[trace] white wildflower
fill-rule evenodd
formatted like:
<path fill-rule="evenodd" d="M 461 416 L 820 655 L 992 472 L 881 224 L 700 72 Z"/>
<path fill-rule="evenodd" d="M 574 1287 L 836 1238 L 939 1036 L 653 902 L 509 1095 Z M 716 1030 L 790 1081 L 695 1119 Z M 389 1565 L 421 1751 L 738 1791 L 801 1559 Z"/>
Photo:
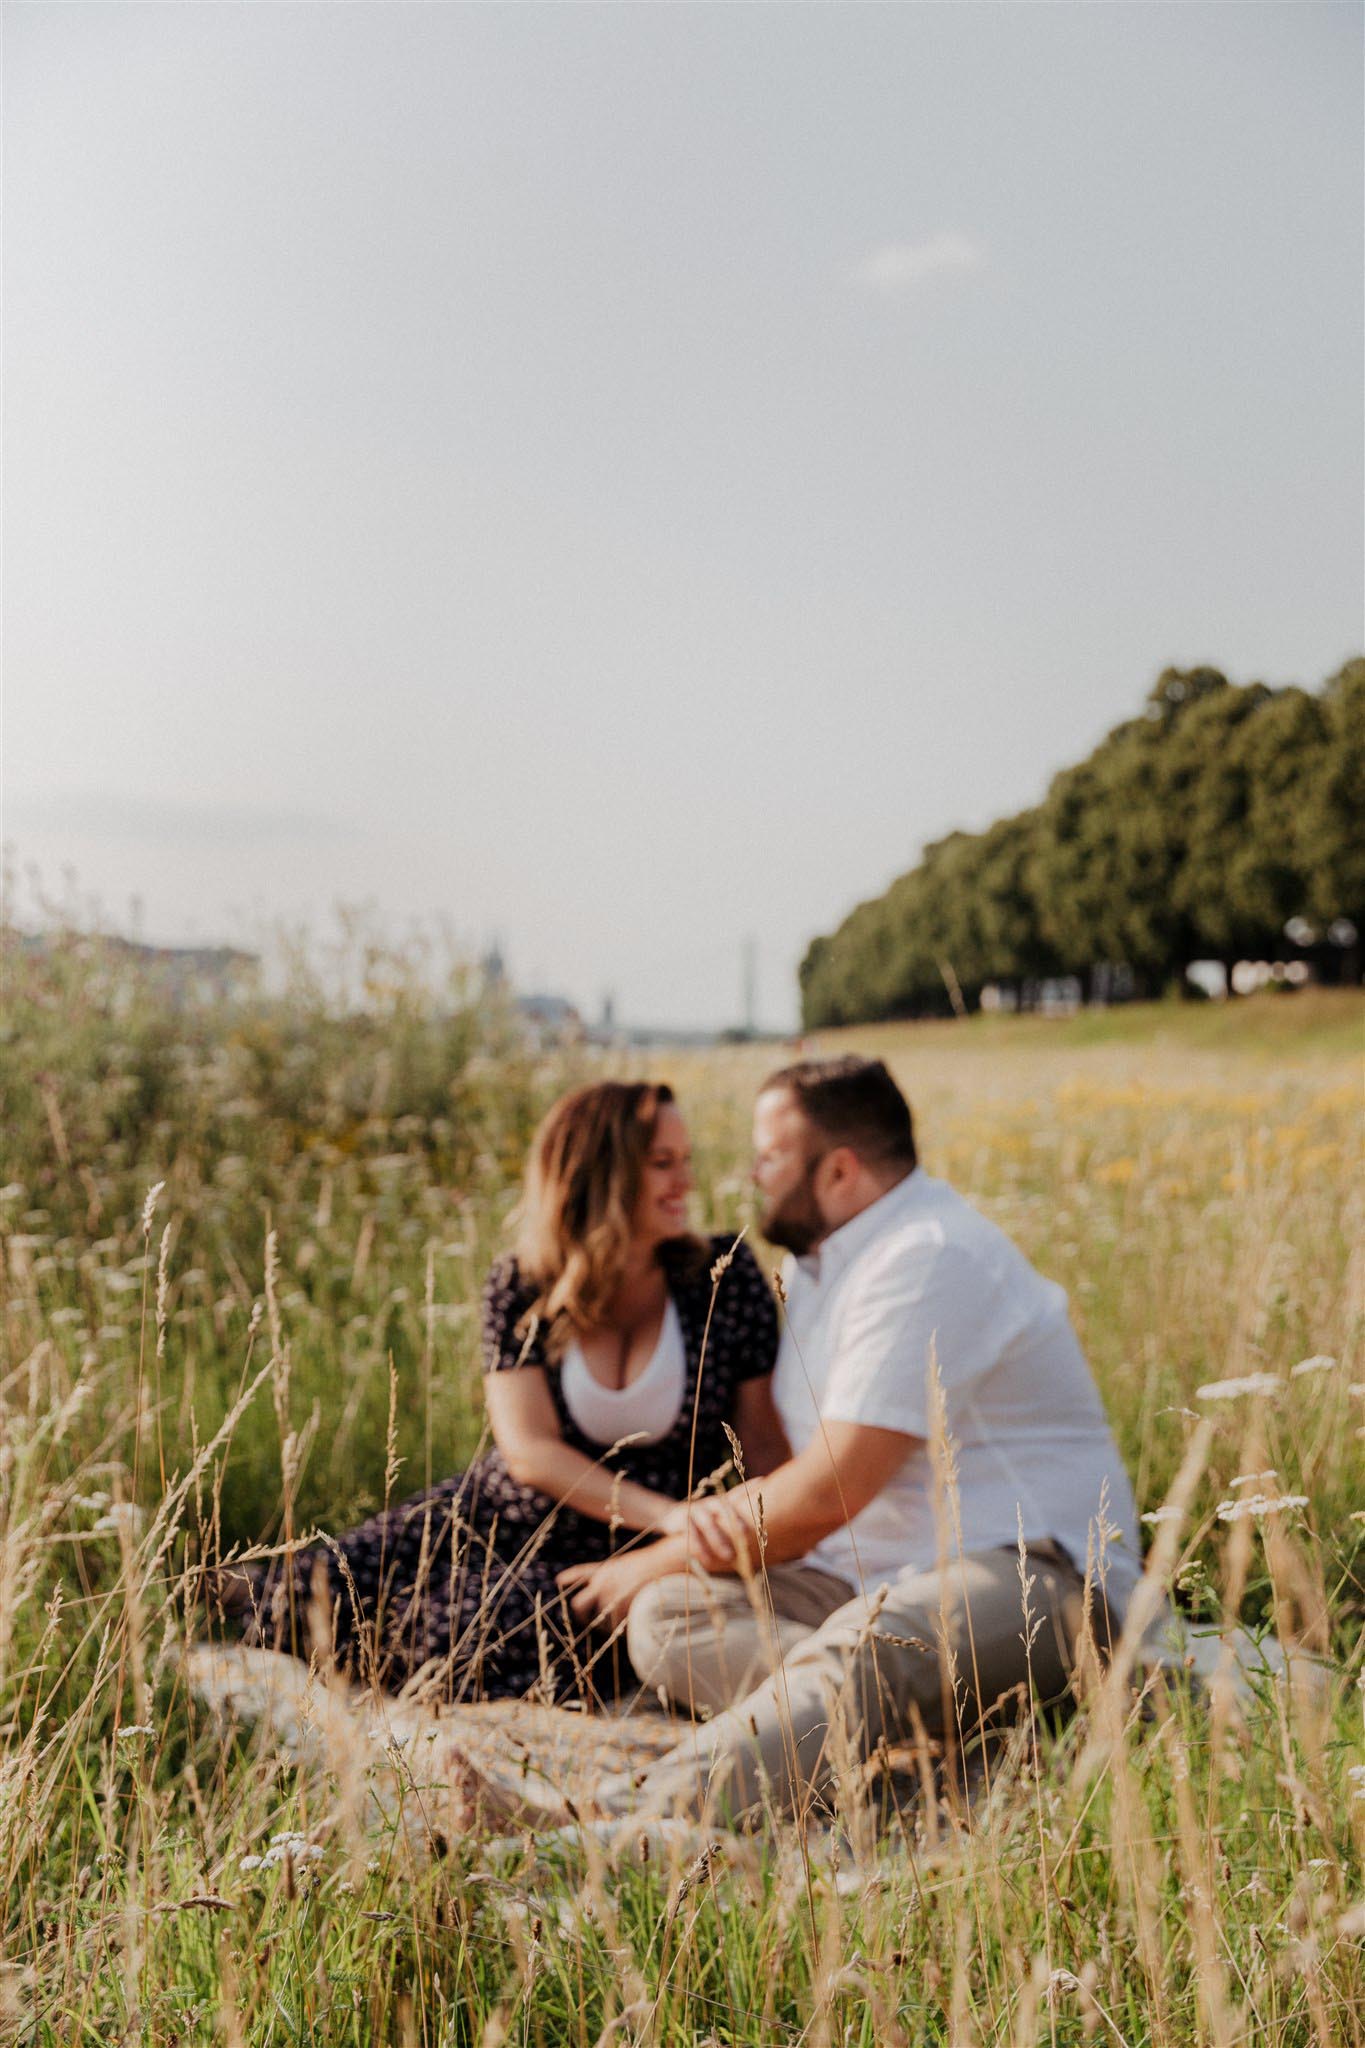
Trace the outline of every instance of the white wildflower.
<path fill-rule="evenodd" d="M 142 1509 L 132 1502 L 122 1501 L 112 1503 L 95 1524 L 92 1533 L 119 1533 L 126 1529 L 132 1536 L 140 1532 L 143 1519 Z"/>
<path fill-rule="evenodd" d="M 1170 1504 L 1166 1504 L 1158 1509 L 1144 1513 L 1141 1517 L 1143 1524 L 1157 1526 L 1182 1519 L 1180 1509 Z"/>
<path fill-rule="evenodd" d="M 1276 1376 L 1268 1373 L 1257 1373 L 1252 1375 L 1236 1376 L 1206 1384 L 1196 1389 L 1196 1397 L 1203 1401 L 1219 1401 L 1235 1399 L 1245 1395 L 1256 1396 L 1268 1396 L 1279 1392 L 1282 1383 Z"/>
<path fill-rule="evenodd" d="M 1278 1479 L 1278 1472 L 1273 1468 L 1268 1468 L 1257 1472 L 1237 1475 L 1230 1482 L 1231 1487 L 1238 1488 L 1251 1484 L 1259 1484 L 1265 1481 Z"/>
<path fill-rule="evenodd" d="M 273 1835 L 270 1844 L 262 1854 L 239 1857 L 239 1869 L 244 1871 L 279 1868 L 288 1858 L 296 1867 L 321 1860 L 324 1850 L 302 1834 L 294 1831 L 281 1831 Z"/>
<path fill-rule="evenodd" d="M 1304 1495 L 1284 1495 L 1275 1497 L 1257 1493 L 1219 1503 L 1217 1510 L 1218 1519 L 1228 1523 L 1252 1517 L 1258 1518 L 1301 1508 L 1307 1505 L 1308 1497 Z"/>
<path fill-rule="evenodd" d="M 1335 1367 L 1337 1362 L 1334 1356 L 1323 1354 L 1315 1354 L 1294 1365 L 1291 1371 L 1291 1378 L 1297 1378 L 1330 1370 Z"/>
<path fill-rule="evenodd" d="M 153 1737 L 156 1731 L 150 1724 L 129 1724 L 116 1731 L 116 1740 L 122 1743 Z"/>
<path fill-rule="evenodd" d="M 1365 1764 L 1350 1767 L 1346 1772 L 1346 1779 L 1351 1789 L 1350 1796 L 1353 1801 L 1365 1801 Z"/>
<path fill-rule="evenodd" d="M 323 1857 L 324 1851 L 320 1846 L 310 1842 L 307 1837 L 298 1833 L 287 1831 L 273 1835 L 271 1844 L 260 1859 L 262 1867 L 278 1867 L 289 1857 L 296 1865 L 319 1860 Z"/>

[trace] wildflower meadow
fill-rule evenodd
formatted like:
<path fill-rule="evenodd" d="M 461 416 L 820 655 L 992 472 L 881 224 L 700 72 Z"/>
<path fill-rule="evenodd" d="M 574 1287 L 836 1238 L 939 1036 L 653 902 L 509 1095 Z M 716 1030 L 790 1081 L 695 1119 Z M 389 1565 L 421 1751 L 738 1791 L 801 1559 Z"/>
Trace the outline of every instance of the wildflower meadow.
<path fill-rule="evenodd" d="M 0 1052 L 0 2040 L 39 2044 L 354 2044 L 639 2044 L 1127 2044 L 1338 2048 L 1365 2041 L 1365 1691 L 1365 1254 L 1360 995 L 1343 990 L 1047 1019 L 989 1018 L 822 1035 L 887 1057 L 912 1099 L 924 1160 L 1004 1226 L 1041 1269 L 1064 1284 L 1137 1488 L 1145 1540 L 1180 1609 L 1214 1646 L 1233 1623 L 1297 1652 L 1292 1682 L 1267 1663 L 1244 1685 L 1095 1677 L 1070 1718 L 1025 1722 L 968 1800 L 929 1762 L 898 1798 L 850 1782 L 839 1826 L 665 1845 L 634 1835 L 576 1845 L 438 1837 L 403 1801 L 357 1798 L 340 1761 L 210 1713 L 186 1678 L 185 1646 L 217 1628 L 198 1592 L 205 1562 L 344 1524 L 462 1464 L 482 1437 L 477 1306 L 538 1113 L 563 1085 L 600 1071 L 654 1072 L 677 1086 L 698 1146 L 698 1220 L 748 1226 L 747 1106 L 783 1046 L 536 1052 L 462 971 L 361 948 L 342 994 L 300 975 L 285 993 L 182 1008 L 76 937 L 34 955 L 7 939 Z"/>

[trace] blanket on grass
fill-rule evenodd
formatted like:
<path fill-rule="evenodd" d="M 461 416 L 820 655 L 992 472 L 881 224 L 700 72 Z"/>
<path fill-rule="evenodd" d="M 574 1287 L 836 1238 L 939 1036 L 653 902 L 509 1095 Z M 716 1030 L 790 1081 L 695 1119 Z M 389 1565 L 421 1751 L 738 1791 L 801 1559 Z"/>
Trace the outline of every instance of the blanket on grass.
<path fill-rule="evenodd" d="M 258 1738 L 302 1767 L 326 1773 L 355 1818 L 395 1826 L 414 1847 L 427 1847 L 459 1830 L 447 1803 L 450 1750 L 455 1747 L 495 1784 L 561 1817 L 564 1799 L 591 1811 L 594 1791 L 605 1776 L 628 1771 L 643 1773 L 691 1727 L 648 1703 L 629 1713 L 593 1715 L 521 1700 L 435 1706 L 356 1690 L 337 1674 L 323 1675 L 292 1656 L 249 1646 L 200 1642 L 185 1646 L 184 1671 L 190 1690 L 211 1709 L 224 1731 L 255 1729 Z M 1329 1689 L 1329 1669 L 1322 1661 L 1239 1629 L 1220 1633 L 1179 1623 L 1148 1647 L 1134 1680 L 1140 1685 L 1159 1671 L 1179 1675 L 1212 1698 L 1224 1687 L 1227 1706 L 1236 1718 L 1264 1688 L 1288 1687 L 1321 1701 Z M 692 1833 L 691 1823 L 650 1823 L 647 1833 Z"/>
<path fill-rule="evenodd" d="M 190 1690 L 211 1710 L 224 1733 L 249 1730 L 305 1768 L 324 1769 L 370 1818 L 403 1819 L 412 1833 L 439 1834 L 450 1751 L 455 1746 L 494 1783 L 532 1802 L 557 1807 L 562 1799 L 590 1801 L 593 1788 L 609 1773 L 642 1770 L 677 1741 L 682 1725 L 657 1709 L 598 1716 L 521 1700 L 435 1706 L 357 1690 L 337 1674 L 323 1675 L 291 1655 L 242 1645 L 199 1642 L 185 1646 L 183 1671 Z"/>

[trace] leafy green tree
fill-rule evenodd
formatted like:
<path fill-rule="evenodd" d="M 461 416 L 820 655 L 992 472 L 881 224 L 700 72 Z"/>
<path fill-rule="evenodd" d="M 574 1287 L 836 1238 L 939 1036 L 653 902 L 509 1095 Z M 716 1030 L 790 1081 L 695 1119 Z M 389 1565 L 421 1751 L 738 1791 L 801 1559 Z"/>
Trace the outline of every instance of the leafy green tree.
<path fill-rule="evenodd" d="M 1303 794 L 1300 830 L 1308 882 L 1303 911 L 1323 931 L 1337 920 L 1349 920 L 1359 932 L 1365 932 L 1365 658 L 1349 661 L 1325 686 L 1321 700 L 1327 728 L 1327 747 Z"/>
<path fill-rule="evenodd" d="M 852 913 L 834 933 L 813 941 L 801 969 L 803 1014 L 810 1025 L 946 1012 L 951 979 L 973 1005 L 986 985 L 1074 972 L 1090 990 L 1100 969 L 1122 965 L 1137 993 L 1155 993 L 1196 958 L 1274 957 L 1286 950 L 1285 924 L 1301 918 L 1317 931 L 1365 924 L 1365 659 L 1353 659 L 1315 695 L 1299 688 L 1237 687 L 1212 666 L 1163 670 L 1138 717 L 1117 726 L 1087 759 L 1057 774 L 1041 804 L 976 834 L 954 833 L 926 848 L 920 863 Z M 1360 954 L 1338 952 L 1358 974 Z"/>
<path fill-rule="evenodd" d="M 1166 670 L 1150 694 L 1143 716 L 1117 727 L 1086 761 L 1056 776 L 1038 816 L 1030 878 L 1039 905 L 1042 931 L 1058 958 L 1087 983 L 1096 965 L 1126 963 L 1141 992 L 1156 993 L 1193 938 L 1175 888 L 1186 852 L 1191 750 L 1181 744 L 1181 733 L 1192 718 L 1206 720 L 1232 688 L 1216 670 Z"/>

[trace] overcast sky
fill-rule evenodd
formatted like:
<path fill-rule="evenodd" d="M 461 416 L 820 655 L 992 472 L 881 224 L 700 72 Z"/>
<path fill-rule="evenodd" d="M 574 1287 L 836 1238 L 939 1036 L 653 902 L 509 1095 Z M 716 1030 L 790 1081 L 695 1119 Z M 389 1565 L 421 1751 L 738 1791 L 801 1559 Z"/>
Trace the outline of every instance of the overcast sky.
<path fill-rule="evenodd" d="M 1138 703 L 1163 664 L 1212 660 L 1238 680 L 1319 682 L 1362 644 L 1362 11 L 1354 5 L 99 5 L 5 7 L 5 837 L 56 886 L 68 865 L 116 926 L 138 897 L 149 937 L 237 940 L 278 915 L 324 924 L 335 901 L 374 903 L 393 926 L 443 917 L 475 948 L 499 936 L 516 979 L 640 1021 L 727 1023 L 739 1013 L 743 941 L 757 939 L 762 1019 L 789 1021 L 803 945 L 910 864 L 924 841 L 1020 807 Z"/>

